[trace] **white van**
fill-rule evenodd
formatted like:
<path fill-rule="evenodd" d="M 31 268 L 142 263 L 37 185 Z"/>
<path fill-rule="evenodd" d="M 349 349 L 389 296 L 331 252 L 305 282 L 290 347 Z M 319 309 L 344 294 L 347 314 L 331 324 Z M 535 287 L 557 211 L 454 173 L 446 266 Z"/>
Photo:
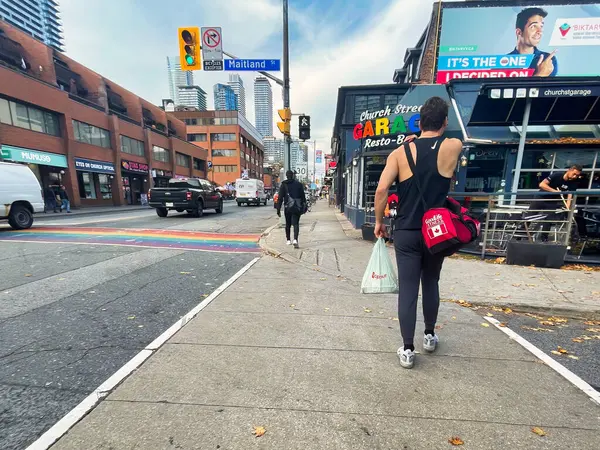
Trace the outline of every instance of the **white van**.
<path fill-rule="evenodd" d="M 31 227 L 33 223 L 33 214 L 45 211 L 42 190 L 38 180 L 29 167 L 25 165 L 12 163 L 0 162 L 0 220 L 8 219 L 10 226 L 15 229 L 26 229 Z"/>
<path fill-rule="evenodd" d="M 249 205 L 251 204 L 262 205 L 267 205 L 267 196 L 264 187 L 264 182 L 256 179 L 237 179 L 235 183 L 236 199 L 238 206 L 245 204 Z"/>

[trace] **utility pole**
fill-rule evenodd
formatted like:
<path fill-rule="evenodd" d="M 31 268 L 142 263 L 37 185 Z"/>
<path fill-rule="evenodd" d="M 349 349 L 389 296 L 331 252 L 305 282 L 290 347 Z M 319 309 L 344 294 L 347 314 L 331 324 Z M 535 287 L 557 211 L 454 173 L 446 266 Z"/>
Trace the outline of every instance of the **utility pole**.
<path fill-rule="evenodd" d="M 316 150 L 316 140 L 314 140 L 313 157 L 313 181 L 312 179 L 313 184 L 316 184 Z"/>
<path fill-rule="evenodd" d="M 288 0 L 283 0 L 283 100 L 284 108 L 290 108 L 290 91 L 289 68 L 289 32 L 288 25 Z M 284 155 L 284 165 L 286 171 L 291 169 L 291 135 L 284 135 L 285 150 Z"/>

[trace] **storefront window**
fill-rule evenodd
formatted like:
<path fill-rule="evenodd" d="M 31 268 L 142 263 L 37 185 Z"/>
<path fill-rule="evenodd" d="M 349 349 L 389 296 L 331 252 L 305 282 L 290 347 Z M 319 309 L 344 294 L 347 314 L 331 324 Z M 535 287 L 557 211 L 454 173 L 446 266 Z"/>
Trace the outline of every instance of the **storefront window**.
<path fill-rule="evenodd" d="M 533 171 L 529 172 L 521 172 L 519 180 L 519 190 L 539 190 L 539 185 L 543 179 L 550 175 L 551 172 L 549 171 L 541 171 L 537 172 Z"/>
<path fill-rule="evenodd" d="M 528 150 L 523 153 L 523 158 L 522 169 L 550 169 L 553 167 L 555 152 L 548 150 Z"/>
<path fill-rule="evenodd" d="M 570 150 L 568 151 L 560 151 L 556 152 L 556 156 L 554 168 L 559 169 L 567 169 L 574 165 L 581 165 L 585 169 L 593 168 L 596 155 L 596 152 L 592 152 L 583 150 Z"/>
<path fill-rule="evenodd" d="M 4 99 L 0 99 L 0 122 L 19 127 L 56 136 L 59 136 L 58 118 L 55 114 L 33 107 Z"/>
<path fill-rule="evenodd" d="M 102 199 L 112 199 L 112 185 L 110 176 L 105 174 L 98 174 L 98 181 Z"/>
<path fill-rule="evenodd" d="M 94 180 L 94 174 L 87 172 L 77 172 L 78 179 L 79 183 L 80 197 L 87 199 L 96 199 L 96 192 Z"/>

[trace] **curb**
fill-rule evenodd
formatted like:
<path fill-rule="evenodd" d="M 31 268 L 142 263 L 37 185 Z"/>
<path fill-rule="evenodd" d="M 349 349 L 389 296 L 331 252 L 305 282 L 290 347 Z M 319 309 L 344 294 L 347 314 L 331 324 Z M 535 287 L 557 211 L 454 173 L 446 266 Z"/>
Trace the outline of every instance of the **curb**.
<path fill-rule="evenodd" d="M 75 210 L 76 212 L 73 214 L 68 215 L 68 217 L 71 218 L 75 218 L 80 216 L 101 215 L 106 215 L 122 213 L 140 211 L 151 210 L 154 208 L 148 207 L 141 207 L 137 208 L 129 208 L 121 210 L 95 211 L 85 211 L 85 208 L 83 211 Z M 56 216 L 50 216 L 39 213 L 34 216 L 40 220 L 55 220 L 59 221 L 61 217 L 62 218 L 67 216 L 67 215 Z"/>

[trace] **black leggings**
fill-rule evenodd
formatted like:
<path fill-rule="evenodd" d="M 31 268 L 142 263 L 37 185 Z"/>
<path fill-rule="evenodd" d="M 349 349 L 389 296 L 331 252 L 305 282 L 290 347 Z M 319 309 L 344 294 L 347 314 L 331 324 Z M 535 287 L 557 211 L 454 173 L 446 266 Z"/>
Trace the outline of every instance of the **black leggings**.
<path fill-rule="evenodd" d="M 297 240 L 299 235 L 299 225 L 300 215 L 291 213 L 285 212 L 285 219 L 286 223 L 285 227 L 286 235 L 287 240 L 291 240 L 290 236 L 291 234 L 291 228 L 293 224 L 294 230 L 294 239 Z"/>
<path fill-rule="evenodd" d="M 444 257 L 430 254 L 424 244 L 421 230 L 396 230 L 394 234 L 394 244 L 398 269 L 399 284 L 398 307 L 398 314 L 402 338 L 405 345 L 413 345 L 416 324 L 417 304 L 420 283 L 422 287 L 422 300 L 425 329 L 433 330 L 436 324 L 439 306 L 439 279 Z"/>

